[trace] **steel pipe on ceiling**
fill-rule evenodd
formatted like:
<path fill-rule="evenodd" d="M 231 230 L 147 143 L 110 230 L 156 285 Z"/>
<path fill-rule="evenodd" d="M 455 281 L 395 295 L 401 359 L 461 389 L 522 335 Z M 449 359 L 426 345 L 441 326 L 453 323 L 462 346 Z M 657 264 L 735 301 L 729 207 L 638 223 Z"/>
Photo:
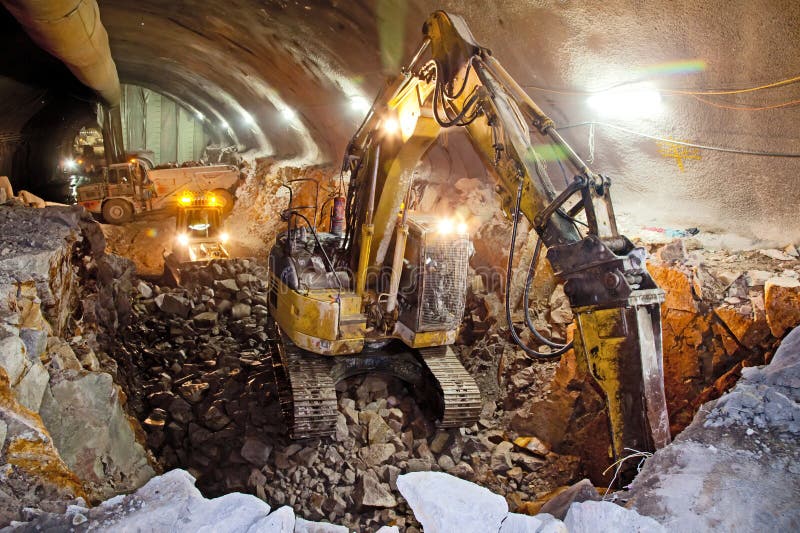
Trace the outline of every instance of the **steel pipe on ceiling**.
<path fill-rule="evenodd" d="M 106 131 L 104 137 L 110 137 L 106 142 L 106 149 L 116 163 L 124 157 L 119 109 L 121 92 L 117 70 L 110 51 L 107 32 L 101 21 L 97 2 L 93 0 L 0 0 L 7 9 L 19 22 L 35 43 L 52 55 L 60 59 L 79 80 L 98 94 L 105 108 L 103 124 Z"/>

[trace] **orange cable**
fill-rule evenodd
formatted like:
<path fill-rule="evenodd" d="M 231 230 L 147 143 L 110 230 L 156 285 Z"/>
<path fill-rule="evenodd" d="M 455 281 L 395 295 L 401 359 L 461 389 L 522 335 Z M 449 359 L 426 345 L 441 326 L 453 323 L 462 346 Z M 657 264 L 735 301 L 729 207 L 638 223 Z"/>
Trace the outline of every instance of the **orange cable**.
<path fill-rule="evenodd" d="M 752 107 L 748 106 L 736 106 L 719 104 L 696 95 L 689 95 L 697 100 L 711 106 L 723 109 L 750 111 L 758 111 L 774 109 L 800 104 L 800 99 L 798 99 L 773 105 Z"/>
<path fill-rule="evenodd" d="M 726 95 L 746 93 L 777 87 L 794 83 L 800 81 L 800 76 L 789 78 L 768 84 L 750 88 L 730 90 L 702 90 L 696 91 L 677 89 L 658 89 L 661 93 L 688 95 Z M 607 90 L 591 91 L 571 91 L 551 89 L 532 85 L 526 85 L 523 87 L 545 92 L 575 96 L 588 96 L 603 92 Z M 629 82 L 615 85 L 614 88 L 623 85 L 637 82 Z"/>

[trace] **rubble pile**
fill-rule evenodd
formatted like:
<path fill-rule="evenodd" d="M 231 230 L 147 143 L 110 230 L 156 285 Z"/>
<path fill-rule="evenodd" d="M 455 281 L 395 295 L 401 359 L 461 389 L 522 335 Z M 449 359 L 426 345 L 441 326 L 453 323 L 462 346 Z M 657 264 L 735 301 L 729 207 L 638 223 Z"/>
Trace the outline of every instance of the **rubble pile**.
<path fill-rule="evenodd" d="M 704 406 L 688 429 L 673 443 L 650 458 L 628 492 L 618 492 L 602 498 L 586 479 L 571 486 L 529 514 L 512 513 L 506 499 L 480 486 L 441 472 L 414 472 L 397 475 L 393 483 L 399 493 L 398 502 L 405 501 L 426 533 L 497 531 L 501 533 L 543 531 L 580 533 L 598 531 L 706 531 L 712 529 L 797 531 L 800 519 L 796 503 L 799 490 L 796 437 L 800 431 L 799 385 L 800 329 L 796 329 L 785 339 L 769 366 L 745 369 L 742 381 L 728 394 Z M 71 505 L 65 513 L 40 513 L 29 522 L 14 525 L 12 531 L 72 530 L 79 531 L 100 529 L 193 531 L 202 526 L 223 532 L 269 530 L 302 533 L 343 533 L 355 528 L 309 521 L 298 516 L 287 506 L 271 512 L 270 506 L 251 496 L 235 493 L 207 501 L 193 486 L 193 477 L 183 470 L 174 470 L 153 480 L 130 496 L 114 498 L 91 510 L 82 505 Z M 376 521 L 367 530 L 382 533 L 397 533 L 404 528 Z M 417 525 L 405 527 L 405 531 L 419 531 Z M 299 448 L 292 456 L 304 453 Z"/>
<path fill-rule="evenodd" d="M 147 434 L 147 442 L 164 470 L 180 467 L 190 470 L 204 494 L 213 496 L 241 490 L 255 494 L 271 505 L 291 505 L 300 516 L 313 520 L 327 520 L 367 531 L 379 524 L 394 524 L 413 532 L 417 526 L 395 483 L 399 474 L 437 469 L 476 482 L 504 495 L 513 509 L 577 478 L 578 457 L 558 455 L 535 443 L 513 444 L 503 426 L 503 411 L 489 398 L 478 425 L 460 430 L 437 431 L 424 407 L 401 381 L 377 376 L 355 377 L 339 383 L 339 419 L 334 437 L 293 442 L 286 438 L 272 377 L 272 359 L 277 353 L 276 335 L 266 307 L 266 270 L 261 260 L 237 259 L 188 270 L 182 288 L 171 288 L 140 281 L 134 289 L 134 320 L 121 338 L 118 359 L 131 361 L 128 378 L 130 402 Z"/>

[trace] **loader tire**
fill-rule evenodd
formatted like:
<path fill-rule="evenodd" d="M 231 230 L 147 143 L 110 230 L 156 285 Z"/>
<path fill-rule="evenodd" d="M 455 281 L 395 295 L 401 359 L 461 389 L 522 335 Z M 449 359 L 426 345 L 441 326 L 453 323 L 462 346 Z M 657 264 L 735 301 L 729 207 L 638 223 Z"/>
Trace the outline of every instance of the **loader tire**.
<path fill-rule="evenodd" d="M 128 201 L 120 199 L 112 199 L 104 202 L 102 209 L 102 214 L 105 221 L 110 224 L 119 225 L 129 222 L 133 219 L 134 213 L 134 208 Z"/>

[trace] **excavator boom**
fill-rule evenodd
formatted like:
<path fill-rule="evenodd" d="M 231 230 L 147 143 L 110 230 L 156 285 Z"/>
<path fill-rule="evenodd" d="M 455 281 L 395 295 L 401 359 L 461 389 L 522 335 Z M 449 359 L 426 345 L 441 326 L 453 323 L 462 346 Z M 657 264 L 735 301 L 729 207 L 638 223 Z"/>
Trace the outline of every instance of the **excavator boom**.
<path fill-rule="evenodd" d="M 579 360 L 597 381 L 607 396 L 614 455 L 618 460 L 635 451 L 652 451 L 666 445 L 670 439 L 663 383 L 660 304 L 664 296 L 645 269 L 645 252 L 618 233 L 610 193 L 610 180 L 593 172 L 558 132 L 553 121 L 527 95 L 486 48 L 478 45 L 462 18 L 440 11 L 433 13 L 423 26 L 424 41 L 408 67 L 379 97 L 365 123 L 350 143 L 345 164 L 357 185 L 363 161 L 373 161 L 378 147 L 383 150 L 375 187 L 379 192 L 374 209 L 374 240 L 357 245 L 369 247 L 369 261 L 358 269 L 374 268 L 384 263 L 393 235 L 393 221 L 401 209 L 415 163 L 445 128 L 463 127 L 475 149 L 498 184 L 504 210 L 512 216 L 525 215 L 548 250 L 547 257 L 558 277 L 563 281 L 576 318 L 575 350 Z M 530 140 L 532 133 L 552 146 L 548 149 L 574 171 L 574 182 L 559 195 L 545 172 L 543 160 Z M 380 134 L 381 123 L 394 119 L 400 124 L 400 146 Z M 583 236 L 572 219 L 583 211 L 588 229 Z M 570 198 L 580 199 L 569 215 L 562 209 Z"/>
<path fill-rule="evenodd" d="M 327 341 L 341 349 L 324 351 L 300 335 L 293 335 L 303 324 L 276 305 L 279 323 L 289 337 L 318 353 L 354 353 L 374 340 L 398 338 L 414 349 L 452 344 L 456 325 L 408 320 L 409 313 L 435 309 L 438 314 L 463 310 L 464 291 L 451 290 L 447 302 L 423 293 L 431 278 L 441 286 L 458 287 L 467 272 L 447 267 L 447 258 L 459 257 L 459 239 L 437 240 L 417 215 L 407 209 L 414 170 L 419 160 L 445 129 L 462 127 L 498 186 L 504 212 L 512 218 L 513 230 L 509 274 L 519 219 L 524 216 L 540 238 L 536 256 L 542 246 L 573 307 L 576 328 L 574 347 L 578 361 L 592 375 L 606 394 L 614 457 L 618 460 L 638 451 L 654 451 L 670 441 L 663 385 L 660 306 L 664 296 L 645 269 L 645 251 L 617 232 L 608 178 L 594 173 L 561 136 L 553 123 L 486 49 L 478 44 L 461 18 L 438 10 L 423 25 L 423 41 L 407 67 L 384 88 L 346 150 L 342 170 L 350 176 L 346 210 L 346 231 L 335 240 L 326 268 L 329 272 L 352 271 L 353 276 L 335 274 L 340 287 L 326 286 L 325 298 L 338 297 L 340 320 L 344 306 L 349 308 L 345 324 L 359 322 L 352 309 L 361 309 L 367 333 L 331 329 Z M 544 144 L 573 171 L 574 179 L 561 193 L 554 189 L 539 147 Z M 418 294 L 398 293 L 401 278 L 409 281 L 409 264 L 420 264 Z M 520 342 L 510 318 L 510 302 L 506 304 L 511 335 L 532 358 L 545 358 L 565 352 L 570 346 L 558 346 L 554 353 L 539 353 Z M 622 480 L 629 479 L 634 465 L 623 463 Z M 303 303 L 296 294 L 291 296 L 294 307 Z M 288 236 L 284 250 L 297 245 Z M 435 272 L 424 266 L 433 261 L 438 266 Z M 372 274 L 389 270 L 388 279 Z M 461 297 L 461 308 L 452 303 Z"/>

